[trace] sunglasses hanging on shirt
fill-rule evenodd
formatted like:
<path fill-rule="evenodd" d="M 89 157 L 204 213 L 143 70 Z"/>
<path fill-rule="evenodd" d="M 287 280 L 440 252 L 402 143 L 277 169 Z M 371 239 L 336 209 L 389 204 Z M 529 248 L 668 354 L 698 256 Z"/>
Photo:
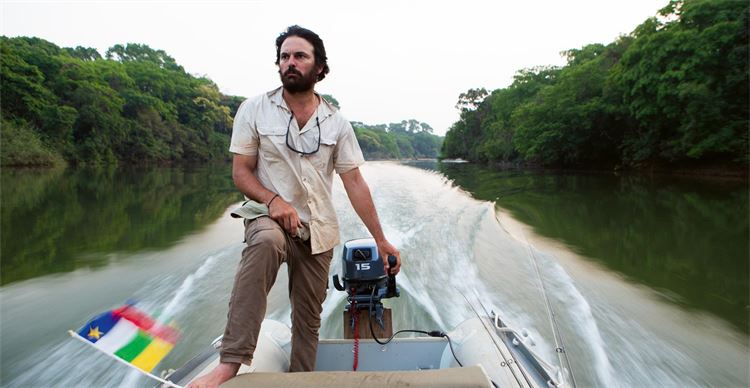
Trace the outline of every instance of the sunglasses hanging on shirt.
<path fill-rule="evenodd" d="M 320 147 L 320 142 L 321 130 L 318 117 L 315 118 L 316 122 L 316 126 L 318 130 L 317 147 L 313 151 L 309 151 L 299 150 L 295 148 L 290 144 L 289 133 L 291 124 L 294 117 L 292 113 L 289 120 L 286 133 L 286 144 L 289 149 L 301 155 L 310 155 L 314 154 L 319 151 Z M 301 142 L 303 146 L 305 142 Z"/>

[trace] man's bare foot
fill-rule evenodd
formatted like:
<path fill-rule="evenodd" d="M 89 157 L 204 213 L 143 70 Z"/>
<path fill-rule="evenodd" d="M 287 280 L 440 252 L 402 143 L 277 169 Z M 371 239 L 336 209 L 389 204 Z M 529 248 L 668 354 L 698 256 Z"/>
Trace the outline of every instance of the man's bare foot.
<path fill-rule="evenodd" d="M 215 388 L 235 376 L 239 370 L 240 364 L 236 363 L 226 363 L 220 362 L 212 371 L 207 374 L 202 376 L 188 384 L 187 388 Z"/>

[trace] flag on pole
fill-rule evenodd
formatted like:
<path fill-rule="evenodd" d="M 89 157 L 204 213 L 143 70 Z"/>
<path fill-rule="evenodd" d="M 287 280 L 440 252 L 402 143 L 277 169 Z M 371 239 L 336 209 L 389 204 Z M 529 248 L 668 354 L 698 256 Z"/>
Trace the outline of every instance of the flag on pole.
<path fill-rule="evenodd" d="M 147 373 L 152 371 L 174 346 L 179 337 L 179 332 L 172 327 L 159 324 L 147 315 L 131 305 L 126 305 L 117 309 L 106 312 L 94 318 L 74 334 L 89 342 L 96 348 L 103 352 L 117 357 Z"/>

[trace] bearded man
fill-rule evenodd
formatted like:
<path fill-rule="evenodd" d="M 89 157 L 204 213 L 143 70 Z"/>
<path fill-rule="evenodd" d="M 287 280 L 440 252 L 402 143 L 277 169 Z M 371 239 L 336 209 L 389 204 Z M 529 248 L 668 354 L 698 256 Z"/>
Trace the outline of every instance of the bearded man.
<path fill-rule="evenodd" d="M 213 371 L 191 383 L 189 387 L 215 387 L 236 375 L 241 363 L 250 364 L 266 309 L 267 297 L 282 262 L 288 265 L 289 293 L 292 310 L 292 345 L 289 372 L 312 371 L 315 367 L 322 304 L 326 296 L 328 271 L 334 248 L 339 242 L 339 228 L 332 200 L 332 184 L 334 171 L 339 174 L 353 207 L 375 240 L 381 257 L 396 256 L 397 264 L 390 269 L 385 259 L 386 273 L 399 273 L 401 261 L 399 252 L 386 238 L 382 230 L 369 189 L 359 170 L 364 160 L 351 125 L 335 108 L 314 91 L 315 84 L 324 79 L 329 70 L 325 48 L 320 37 L 312 31 L 295 25 L 290 27 L 276 39 L 276 61 L 282 84 L 280 88 L 242 102 L 235 117 L 230 149 L 233 154 L 233 179 L 236 186 L 249 200 L 254 209 L 267 207 L 267 216 L 254 212 L 244 220 L 246 245 L 236 275 L 229 303 L 228 319 L 220 351 L 220 363 Z"/>

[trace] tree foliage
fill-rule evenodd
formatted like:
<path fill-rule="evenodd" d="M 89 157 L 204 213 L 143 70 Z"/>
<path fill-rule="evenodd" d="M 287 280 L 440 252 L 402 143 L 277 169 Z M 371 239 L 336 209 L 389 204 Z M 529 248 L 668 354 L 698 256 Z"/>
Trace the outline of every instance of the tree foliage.
<path fill-rule="evenodd" d="M 438 156 L 443 138 L 433 134 L 433 128 L 426 123 L 411 119 L 397 123 L 370 125 L 359 122 L 352 122 L 360 146 L 366 159 L 396 159 L 419 158 L 434 158 Z"/>
<path fill-rule="evenodd" d="M 189 162 L 226 159 L 233 118 L 244 97 L 223 95 L 211 80 L 190 75 L 167 53 L 142 44 L 114 45 L 102 57 L 95 49 L 85 47 L 61 48 L 42 39 L 25 37 L 12 38 L 0 37 L 0 57 L 2 132 L 2 165 L 51 165 L 66 161 L 75 165 Z M 359 123 L 354 126 L 366 157 L 382 159 L 436 157 L 442 141 L 428 124 L 411 119 L 399 123 L 371 126 Z M 333 96 L 323 95 L 326 100 L 339 108 L 339 103 Z"/>
<path fill-rule="evenodd" d="M 23 142 L 4 142 L 2 164 L 7 165 L 36 165 L 64 159 L 71 163 L 84 165 L 124 162 L 158 162 L 201 161 L 227 157 L 226 149 L 232 126 L 232 116 L 241 98 L 222 95 L 211 80 L 190 75 L 163 51 L 138 44 L 117 45 L 109 49 L 104 58 L 92 47 L 60 48 L 42 39 L 23 37 L 14 38 L 0 37 L 1 110 L 5 137 L 9 131 L 20 132 L 35 139 L 32 154 L 46 157 L 31 157 Z"/>
<path fill-rule="evenodd" d="M 631 33 L 607 45 L 593 44 L 563 52 L 568 62 L 563 68 L 539 67 L 518 71 L 511 86 L 487 93 L 480 89 L 472 89 L 460 95 L 457 105 L 462 114 L 446 135 L 441 152 L 443 157 L 467 159 L 482 162 L 530 162 L 553 166 L 614 166 L 701 163 L 734 163 L 742 165 L 748 163 L 748 90 L 750 69 L 748 63 L 748 3 L 731 0 L 674 0 L 654 17 L 648 19 Z"/>
<path fill-rule="evenodd" d="M 673 1 L 659 13 L 663 18 L 678 18 L 671 22 L 663 22 L 656 18 L 649 19 L 635 30 L 636 38 L 624 55 L 614 72 L 613 77 L 624 89 L 623 101 L 638 124 L 626 133 L 624 147 L 625 154 L 634 160 L 696 158 L 730 155 L 740 157 L 747 154 L 748 108 L 748 3 L 731 0 L 710 1 Z"/>

